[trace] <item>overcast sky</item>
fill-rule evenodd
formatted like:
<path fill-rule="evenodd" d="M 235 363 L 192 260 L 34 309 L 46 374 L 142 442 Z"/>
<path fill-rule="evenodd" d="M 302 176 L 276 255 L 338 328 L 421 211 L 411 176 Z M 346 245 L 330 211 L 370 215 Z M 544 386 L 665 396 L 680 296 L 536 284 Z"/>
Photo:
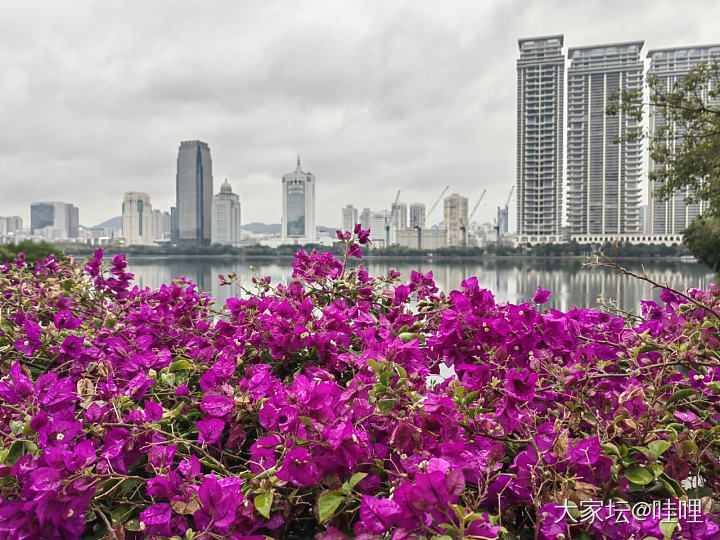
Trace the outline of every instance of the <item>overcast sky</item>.
<path fill-rule="evenodd" d="M 154 208 L 168 210 L 174 203 L 177 148 L 181 140 L 200 139 L 211 145 L 215 192 L 226 177 L 242 201 L 242 221 L 280 222 L 280 177 L 295 168 L 296 153 L 317 179 L 317 224 L 340 225 L 340 208 L 349 203 L 378 210 L 388 208 L 400 188 L 402 201 L 432 204 L 446 184 L 475 202 L 484 187 L 489 191 L 475 219 L 489 222 L 515 181 L 515 66 L 518 38 L 563 33 L 566 47 L 643 39 L 647 49 L 720 42 L 720 3 L 716 1 L 446 1 L 203 1 L 5 1 L 0 2 L 0 215 L 19 215 L 28 220 L 31 201 L 59 200 L 79 205 L 81 225 L 92 225 L 119 214 L 124 191 L 148 191 Z"/>

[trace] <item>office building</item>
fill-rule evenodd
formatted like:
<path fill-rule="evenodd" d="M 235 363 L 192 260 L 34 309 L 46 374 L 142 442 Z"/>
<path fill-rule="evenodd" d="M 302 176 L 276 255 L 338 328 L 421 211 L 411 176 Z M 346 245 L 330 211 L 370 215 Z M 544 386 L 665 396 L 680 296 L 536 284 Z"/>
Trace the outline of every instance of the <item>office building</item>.
<path fill-rule="evenodd" d="M 153 241 L 162 241 L 166 242 L 171 240 L 171 214 L 168 212 L 163 212 L 157 209 L 152 211 L 152 220 L 151 235 Z"/>
<path fill-rule="evenodd" d="M 360 214 L 359 218 L 362 229 L 367 230 L 370 226 L 370 214 L 371 212 L 369 208 L 365 207 Z"/>
<path fill-rule="evenodd" d="M 657 78 L 657 88 L 663 92 L 669 92 L 700 62 L 720 61 L 720 44 L 710 45 L 650 50 L 647 55 L 650 60 L 649 77 Z M 649 235 L 680 234 L 705 208 L 700 202 L 688 203 L 686 199 L 689 194 L 687 188 L 675 193 L 667 200 L 660 200 L 653 193 L 662 186 L 649 179 L 649 196 L 648 215 Z M 650 109 L 649 137 L 657 144 L 666 145 L 672 153 L 675 148 L 682 140 L 682 133 L 672 133 L 665 129 L 667 124 L 661 107 L 654 107 Z M 650 171 L 657 166 L 650 155 L 649 164 Z"/>
<path fill-rule="evenodd" d="M 642 231 L 640 211 L 642 160 L 640 139 L 629 140 L 622 137 L 640 126 L 636 119 L 623 111 L 613 116 L 606 114 L 613 92 L 632 91 L 643 87 L 643 64 L 640 57 L 643 41 L 631 42 L 569 49 L 568 54 L 571 63 L 568 71 L 567 196 L 567 214 L 568 232 L 572 235 L 599 235 L 610 241 L 619 234 L 638 234 Z"/>
<path fill-rule="evenodd" d="M 152 212 L 149 194 L 140 192 L 125 192 L 122 205 L 122 234 L 124 239 L 125 245 L 152 245 Z"/>
<path fill-rule="evenodd" d="M 503 207 L 497 207 L 496 227 L 497 235 L 499 236 L 507 234 L 509 230 L 509 206 Z"/>
<path fill-rule="evenodd" d="M 0 217 L 0 235 L 6 235 L 18 233 L 22 231 L 23 227 L 23 221 L 21 217 L 17 216 L 11 216 L 7 217 Z"/>
<path fill-rule="evenodd" d="M 196 141 L 182 141 L 179 148 L 177 163 L 176 188 L 176 237 L 175 242 L 180 246 L 207 245 L 211 244 L 211 213 L 213 192 L 212 162 L 208 143 Z"/>
<path fill-rule="evenodd" d="M 281 241 L 299 244 L 316 242 L 315 213 L 315 188 L 316 180 L 312 173 L 303 171 L 301 167 L 300 156 L 298 155 L 296 168 L 294 172 L 285 174 L 282 178 L 282 206 Z"/>
<path fill-rule="evenodd" d="M 395 230 L 391 225 L 390 212 L 386 210 L 369 212 L 369 219 L 370 239 L 374 248 L 386 247 L 395 243 Z"/>
<path fill-rule="evenodd" d="M 358 220 L 358 210 L 352 205 L 348 205 L 342 209 L 342 230 L 351 232 L 354 230 L 355 224 L 359 223 Z"/>
<path fill-rule="evenodd" d="M 219 193 L 214 196 L 213 205 L 212 242 L 214 244 L 238 246 L 241 240 L 241 208 L 238 195 L 233 192 L 230 184 L 226 178 L 222 185 Z"/>
<path fill-rule="evenodd" d="M 517 153 L 516 157 L 518 234 L 527 236 L 529 242 L 550 242 L 559 240 L 562 218 L 563 122 L 564 76 L 563 35 L 542 37 L 519 40 L 520 57 L 517 61 Z"/>
<path fill-rule="evenodd" d="M 39 202 L 31 204 L 31 234 L 49 239 L 70 239 L 79 237 L 79 209 L 72 204 L 60 202 Z"/>
<path fill-rule="evenodd" d="M 15 239 L 18 235 L 22 233 L 23 221 L 21 217 L 17 216 L 12 216 L 8 217 L 0 217 L 0 244 L 9 242 Z"/>
<path fill-rule="evenodd" d="M 400 230 L 404 230 L 408 228 L 408 207 L 406 203 L 402 202 L 394 203 L 391 206 L 392 221 L 393 227 L 396 231 Z"/>
<path fill-rule="evenodd" d="M 455 246 L 467 246 L 468 220 L 468 198 L 455 193 L 443 199 L 444 213 L 444 227 L 446 231 L 446 245 L 450 247 Z"/>
<path fill-rule="evenodd" d="M 412 203 L 409 207 L 409 228 L 413 229 L 417 227 L 424 229 L 425 227 L 425 204 L 421 203 Z"/>

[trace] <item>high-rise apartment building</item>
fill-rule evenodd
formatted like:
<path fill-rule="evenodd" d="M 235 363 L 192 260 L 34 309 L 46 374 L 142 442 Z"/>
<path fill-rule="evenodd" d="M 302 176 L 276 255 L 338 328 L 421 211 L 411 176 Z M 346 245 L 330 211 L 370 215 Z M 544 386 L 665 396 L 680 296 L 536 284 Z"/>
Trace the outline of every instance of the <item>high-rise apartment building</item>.
<path fill-rule="evenodd" d="M 282 207 L 281 240 L 290 241 L 297 244 L 302 243 L 314 243 L 316 239 L 315 216 L 315 176 L 309 172 L 304 172 L 301 167 L 300 156 L 298 155 L 296 168 L 294 172 L 285 174 L 282 178 Z"/>
<path fill-rule="evenodd" d="M 409 207 L 409 226 L 411 230 L 417 227 L 424 229 L 425 227 L 425 204 L 421 203 L 412 203 Z"/>
<path fill-rule="evenodd" d="M 0 217 L 0 243 L 3 243 L 22 232 L 23 224 L 22 218 L 18 216 L 12 216 L 8 217 Z"/>
<path fill-rule="evenodd" d="M 710 45 L 650 50 L 647 55 L 650 60 L 649 77 L 655 77 L 660 91 L 669 92 L 699 63 L 705 61 L 720 61 L 720 44 Z M 648 222 L 650 235 L 680 234 L 704 209 L 700 203 L 687 203 L 686 199 L 689 194 L 687 189 L 675 193 L 667 200 L 663 201 L 654 196 L 654 192 L 660 187 L 650 180 L 649 187 Z M 661 106 L 650 110 L 650 139 L 665 145 L 672 151 L 682 142 L 682 133 L 673 132 L 673 126 L 667 126 Z M 650 170 L 657 166 L 650 157 L 649 166 Z M 662 140 L 658 139 L 662 134 Z"/>
<path fill-rule="evenodd" d="M 567 214 L 568 230 L 571 235 L 603 235 L 608 240 L 619 234 L 638 234 L 642 232 L 640 209 L 642 165 L 641 142 L 638 138 L 628 140 L 625 136 L 639 127 L 637 119 L 623 111 L 611 117 L 606 112 L 613 94 L 643 88 L 643 62 L 639 59 L 643 41 L 631 42 L 569 49 L 568 54 L 571 63 L 568 70 L 567 199 Z"/>
<path fill-rule="evenodd" d="M 444 225 L 446 232 L 446 240 L 447 246 L 464 246 L 467 244 L 468 224 L 468 198 L 455 193 L 443 199 L 444 211 Z"/>
<path fill-rule="evenodd" d="M 371 212 L 369 208 L 365 207 L 360 214 L 359 218 L 360 220 L 361 227 L 366 230 L 370 227 L 370 216 Z"/>
<path fill-rule="evenodd" d="M 213 207 L 212 243 L 222 245 L 239 246 L 241 238 L 241 208 L 238 195 L 233 192 L 230 184 L 226 178 L 221 187 L 220 192 L 213 197 Z"/>
<path fill-rule="evenodd" d="M 355 226 L 358 222 L 358 210 L 354 206 L 349 204 L 349 205 L 342 209 L 342 231 L 353 231 Z"/>
<path fill-rule="evenodd" d="M 395 243 L 395 230 L 391 225 L 390 212 L 386 210 L 369 213 L 368 220 L 369 218 L 370 239 L 374 247 L 380 248 L 386 247 Z"/>
<path fill-rule="evenodd" d="M 408 208 L 407 203 L 401 202 L 391 204 L 391 210 L 393 226 L 395 230 L 406 230 L 408 227 Z"/>
<path fill-rule="evenodd" d="M 124 239 L 125 245 L 152 245 L 152 212 L 149 194 L 140 192 L 125 192 L 122 205 L 122 234 Z"/>
<path fill-rule="evenodd" d="M 519 234 L 535 237 L 534 241 L 553 241 L 559 239 L 562 217 L 563 108 L 565 60 L 562 53 L 563 35 L 519 39 L 520 57 L 517 62 L 517 160 L 516 164 L 517 186 L 517 225 Z"/>
<path fill-rule="evenodd" d="M 157 210 L 152 210 L 151 220 L 152 218 L 151 236 L 153 241 L 171 241 L 171 214 L 168 212 L 164 212 Z"/>
<path fill-rule="evenodd" d="M 176 244 L 181 245 L 209 245 L 211 241 L 211 219 L 213 191 L 212 164 L 209 146 L 206 142 L 196 141 L 182 141 L 179 148 L 177 163 L 176 188 Z"/>
<path fill-rule="evenodd" d="M 72 204 L 57 202 L 39 202 L 31 204 L 31 233 L 51 239 L 77 238 L 79 235 L 79 209 Z"/>

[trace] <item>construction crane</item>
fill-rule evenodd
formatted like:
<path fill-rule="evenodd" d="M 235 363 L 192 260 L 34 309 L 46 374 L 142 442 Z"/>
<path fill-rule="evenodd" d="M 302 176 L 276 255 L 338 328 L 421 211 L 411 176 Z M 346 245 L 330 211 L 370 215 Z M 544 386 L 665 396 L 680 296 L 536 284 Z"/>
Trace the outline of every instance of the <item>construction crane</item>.
<path fill-rule="evenodd" d="M 449 190 L 449 185 L 447 185 L 443 190 L 438 198 L 427 213 L 425 217 L 427 222 L 429 217 L 438 205 L 447 191 Z"/>
<path fill-rule="evenodd" d="M 508 208 L 511 198 L 514 192 L 515 187 L 514 183 L 511 187 L 511 188 L 510 192 L 506 201 L 505 208 Z"/>
<path fill-rule="evenodd" d="M 473 209 L 468 218 L 468 222 L 467 224 L 460 220 L 461 225 L 460 228 L 462 232 L 463 236 L 463 248 L 467 247 L 467 226 L 471 223 L 472 219 L 478 208 L 486 193 L 487 189 L 483 189 L 483 190 Z"/>
<path fill-rule="evenodd" d="M 472 223 L 472 219 L 476 212 L 478 208 L 486 193 L 487 189 L 483 189 L 483 191 L 481 194 L 468 218 L 468 223 Z"/>
<path fill-rule="evenodd" d="M 386 247 L 390 245 L 390 234 L 391 226 L 394 221 L 395 212 L 396 212 L 401 192 L 401 190 L 398 190 L 393 205 L 391 206 L 391 210 L 389 218 L 386 218 L 386 222 L 385 226 L 386 232 Z"/>
<path fill-rule="evenodd" d="M 495 227 L 497 238 L 499 242 L 500 231 L 503 226 L 501 222 L 504 222 L 505 226 L 509 226 L 509 216 L 508 212 L 509 204 L 515 189 L 515 185 L 512 185 L 504 207 L 498 207 L 498 215 Z"/>
<path fill-rule="evenodd" d="M 425 215 L 425 221 L 427 222 L 430 215 L 435 209 L 442 199 L 445 194 L 449 189 L 449 185 L 446 185 L 440 195 L 431 207 L 429 211 Z M 414 226 L 418 233 L 418 249 L 422 249 L 422 228 L 419 224 Z"/>

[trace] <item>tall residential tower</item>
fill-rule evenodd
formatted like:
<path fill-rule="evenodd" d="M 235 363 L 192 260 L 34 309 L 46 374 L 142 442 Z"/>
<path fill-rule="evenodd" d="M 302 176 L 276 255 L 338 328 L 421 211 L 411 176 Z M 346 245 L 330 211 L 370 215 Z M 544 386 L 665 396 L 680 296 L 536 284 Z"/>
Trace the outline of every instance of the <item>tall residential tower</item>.
<path fill-rule="evenodd" d="M 642 163 L 641 142 L 639 138 L 629 140 L 624 137 L 640 126 L 635 118 L 622 110 L 610 117 L 606 111 L 613 93 L 641 89 L 643 82 L 643 62 L 639 59 L 643 41 L 630 42 L 569 49 L 568 54 L 571 63 L 568 70 L 567 199 L 568 233 L 575 235 L 602 235 L 609 241 L 617 234 L 642 233 L 640 210 Z"/>
<path fill-rule="evenodd" d="M 537 242 L 557 241 L 561 232 L 562 216 L 563 114 L 564 77 L 563 35 L 542 37 L 519 40 L 520 57 L 517 62 L 517 208 L 518 216 L 517 225 L 519 235 L 528 237 L 528 241 Z"/>
<path fill-rule="evenodd" d="M 179 150 L 177 164 L 176 189 L 176 243 L 181 246 L 196 245 L 209 245 L 211 241 L 211 219 L 213 191 L 212 162 L 208 143 L 197 141 L 182 141 Z"/>
<path fill-rule="evenodd" d="M 342 210 L 342 230 L 352 232 L 356 224 L 359 223 L 358 219 L 358 211 L 353 205 L 349 204 L 344 208 Z"/>
<path fill-rule="evenodd" d="M 681 82 L 691 69 L 702 61 L 720 61 L 720 44 L 666 49 L 650 50 L 647 55 L 650 60 L 648 78 L 653 77 L 657 79 L 658 89 L 664 92 L 671 92 L 676 84 Z M 689 193 L 687 189 L 675 193 L 666 201 L 659 200 L 653 193 L 660 187 L 650 180 L 648 209 L 649 235 L 680 234 L 704 209 L 700 203 L 687 204 L 686 199 Z M 661 108 L 657 107 L 650 110 L 650 139 L 658 143 L 667 145 L 672 152 L 677 145 L 682 143 L 682 134 L 661 130 L 667 125 Z M 656 166 L 650 157 L 649 167 L 651 171 Z M 661 135 L 664 140 L 657 140 Z"/>
<path fill-rule="evenodd" d="M 425 203 L 415 203 L 410 204 L 409 209 L 409 221 L 410 219 L 409 227 L 412 229 L 418 227 L 421 229 L 425 229 Z"/>

